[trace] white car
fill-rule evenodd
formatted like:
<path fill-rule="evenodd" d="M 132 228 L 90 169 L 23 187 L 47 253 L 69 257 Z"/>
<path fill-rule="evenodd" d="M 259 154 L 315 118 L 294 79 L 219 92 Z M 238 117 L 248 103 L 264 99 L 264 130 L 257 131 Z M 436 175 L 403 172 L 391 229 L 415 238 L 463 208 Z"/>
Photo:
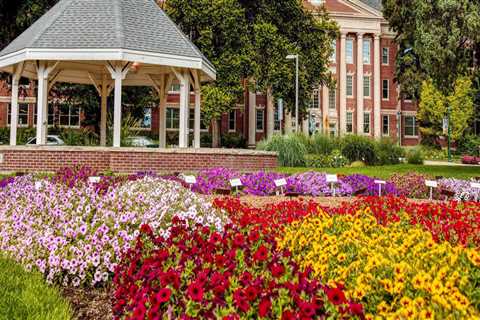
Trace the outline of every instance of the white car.
<path fill-rule="evenodd" d="M 58 136 L 56 135 L 48 135 L 47 137 L 47 141 L 46 145 L 52 146 L 56 146 L 65 145 L 64 141 Z M 34 137 L 35 138 L 30 138 L 26 144 L 27 145 L 36 145 L 36 138 Z"/>
<path fill-rule="evenodd" d="M 136 147 L 154 147 L 158 146 L 151 138 L 144 136 L 133 136 L 126 138 L 126 142 L 127 142 L 129 146 Z"/>

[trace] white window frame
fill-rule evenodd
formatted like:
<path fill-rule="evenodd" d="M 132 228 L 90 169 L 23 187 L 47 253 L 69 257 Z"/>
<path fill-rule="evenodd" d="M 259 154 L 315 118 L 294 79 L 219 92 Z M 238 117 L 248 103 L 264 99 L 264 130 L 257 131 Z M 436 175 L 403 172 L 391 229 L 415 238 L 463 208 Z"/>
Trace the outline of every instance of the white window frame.
<path fill-rule="evenodd" d="M 363 80 L 363 94 L 364 98 L 371 98 L 371 76 L 369 75 L 364 75 Z M 366 85 L 368 84 L 368 95 L 365 95 L 365 93 L 367 89 Z"/>
<path fill-rule="evenodd" d="M 369 112 L 364 112 L 363 117 L 363 133 L 367 135 L 369 135 L 371 132 L 371 113 Z M 367 125 L 368 122 L 368 132 L 366 131 Z M 365 120 L 369 119 L 368 120 L 368 121 Z M 367 117 L 368 114 L 368 119 Z"/>
<path fill-rule="evenodd" d="M 256 109 L 255 126 L 256 132 L 262 133 L 265 129 L 265 109 L 262 107 L 257 107 Z M 262 120 L 263 121 L 259 122 L 259 116 L 258 118 L 259 112 L 262 114 Z M 261 123 L 261 127 L 260 129 L 258 125 L 260 123 Z"/>
<path fill-rule="evenodd" d="M 351 111 L 347 111 L 346 116 L 346 132 L 349 133 L 353 133 L 353 112 Z M 350 124 L 351 128 L 351 130 L 348 129 Z"/>
<path fill-rule="evenodd" d="M 167 104 L 166 109 L 166 123 L 165 127 L 167 132 L 178 132 L 180 128 L 173 128 L 169 127 L 168 121 L 168 111 L 169 109 L 173 109 L 178 110 L 178 119 L 180 123 L 180 120 L 179 105 L 177 105 Z M 194 127 L 190 125 L 192 124 L 190 122 L 193 120 L 192 117 L 194 117 L 194 105 L 190 103 L 189 108 L 189 120 L 188 118 L 189 124 L 189 132 L 194 132 Z M 203 132 L 208 132 L 209 129 L 208 126 L 204 126 L 203 117 L 203 113 L 201 113 L 201 117 L 200 122 L 201 127 L 200 131 Z"/>
<path fill-rule="evenodd" d="M 320 102 L 319 91 L 318 89 L 314 89 L 312 93 L 312 99 L 311 108 L 314 109 L 320 109 Z"/>
<path fill-rule="evenodd" d="M 389 65 L 390 53 L 390 48 L 386 47 L 382 47 L 382 65 Z M 386 57 L 386 63 L 384 59 L 384 58 Z M 386 51 L 386 56 L 385 54 Z"/>
<path fill-rule="evenodd" d="M 347 97 L 352 98 L 353 98 L 354 94 L 353 85 L 353 75 L 351 74 L 347 74 L 346 79 L 346 93 Z M 349 85 L 350 84 L 350 94 L 349 91 Z M 349 82 L 349 78 L 351 80 L 350 83 Z"/>
<path fill-rule="evenodd" d="M 388 115 L 382 115 L 382 136 L 390 136 L 390 116 Z M 384 130 L 385 126 L 385 119 L 387 119 L 387 131 L 386 134 Z"/>
<path fill-rule="evenodd" d="M 18 115 L 20 120 L 21 112 L 21 106 L 27 106 L 27 110 L 26 117 L 27 115 L 27 120 L 26 124 L 17 124 L 17 127 L 20 128 L 24 128 L 28 127 L 29 121 L 29 104 L 27 103 L 20 103 L 19 101 L 18 106 Z M 7 105 L 7 127 L 10 127 L 11 125 L 11 105 L 9 102 Z"/>
<path fill-rule="evenodd" d="M 382 82 L 382 100 L 387 101 L 390 99 L 390 95 L 389 93 L 390 87 L 390 83 L 389 79 L 383 79 Z M 385 88 L 387 93 L 387 97 L 384 96 Z M 386 84 L 386 89 L 385 87 L 385 82 Z"/>
<path fill-rule="evenodd" d="M 336 88 L 329 88 L 328 91 L 328 109 L 331 110 L 336 110 Z"/>
<path fill-rule="evenodd" d="M 416 116 L 412 115 L 405 115 L 404 118 L 404 126 L 403 124 L 404 132 L 404 137 L 409 138 L 418 138 L 418 130 L 417 125 Z M 413 120 L 413 135 L 408 135 L 406 131 L 407 129 L 407 118 L 412 118 Z M 412 126 L 408 126 L 409 128 Z"/>
<path fill-rule="evenodd" d="M 353 46 L 354 48 L 354 42 L 353 38 L 347 38 L 346 41 L 346 46 L 345 50 L 346 56 L 346 63 L 349 64 L 353 64 L 354 62 L 354 51 Z"/>
<path fill-rule="evenodd" d="M 232 109 L 228 114 L 228 131 L 231 132 L 236 132 L 237 127 L 236 123 L 237 119 L 237 114 L 236 109 Z M 233 128 L 231 128 L 232 115 L 233 113 Z"/>
<path fill-rule="evenodd" d="M 362 53 L 363 51 L 363 64 L 370 65 L 371 63 L 371 43 L 370 39 L 364 39 L 363 42 Z"/>

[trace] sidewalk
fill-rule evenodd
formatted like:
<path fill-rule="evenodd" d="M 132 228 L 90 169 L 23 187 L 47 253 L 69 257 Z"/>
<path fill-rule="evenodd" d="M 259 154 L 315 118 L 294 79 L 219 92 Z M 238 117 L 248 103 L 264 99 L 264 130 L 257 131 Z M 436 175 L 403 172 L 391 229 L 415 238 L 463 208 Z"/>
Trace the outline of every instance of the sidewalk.
<path fill-rule="evenodd" d="M 478 167 L 480 171 L 480 165 L 473 165 L 458 163 L 445 161 L 441 161 L 425 160 L 424 163 L 424 165 L 431 166 L 461 166 L 474 167 Z"/>

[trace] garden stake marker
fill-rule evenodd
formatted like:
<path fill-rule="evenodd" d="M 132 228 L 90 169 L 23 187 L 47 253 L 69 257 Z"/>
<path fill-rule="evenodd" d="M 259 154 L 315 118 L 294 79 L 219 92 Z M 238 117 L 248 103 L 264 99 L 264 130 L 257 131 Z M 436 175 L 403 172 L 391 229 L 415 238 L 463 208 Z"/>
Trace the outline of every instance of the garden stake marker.
<path fill-rule="evenodd" d="M 425 183 L 426 186 L 430 188 L 430 198 L 428 199 L 433 200 L 433 188 L 437 188 L 438 186 L 438 185 L 437 181 L 430 180 L 426 180 Z"/>
<path fill-rule="evenodd" d="M 379 196 L 383 195 L 382 194 L 382 185 L 386 185 L 386 181 L 382 180 L 375 180 L 374 183 L 377 184 L 378 184 L 379 190 Z"/>

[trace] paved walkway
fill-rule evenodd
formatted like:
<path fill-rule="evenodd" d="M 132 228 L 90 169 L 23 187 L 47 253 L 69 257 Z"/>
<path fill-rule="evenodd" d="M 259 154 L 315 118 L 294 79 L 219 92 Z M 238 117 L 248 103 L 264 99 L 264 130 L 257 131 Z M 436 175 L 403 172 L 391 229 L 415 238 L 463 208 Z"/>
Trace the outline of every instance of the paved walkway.
<path fill-rule="evenodd" d="M 424 165 L 433 166 L 460 166 L 475 167 L 479 167 L 480 170 L 480 166 L 478 165 L 471 165 L 453 162 L 443 161 L 437 161 L 429 160 L 425 160 L 424 163 Z"/>

